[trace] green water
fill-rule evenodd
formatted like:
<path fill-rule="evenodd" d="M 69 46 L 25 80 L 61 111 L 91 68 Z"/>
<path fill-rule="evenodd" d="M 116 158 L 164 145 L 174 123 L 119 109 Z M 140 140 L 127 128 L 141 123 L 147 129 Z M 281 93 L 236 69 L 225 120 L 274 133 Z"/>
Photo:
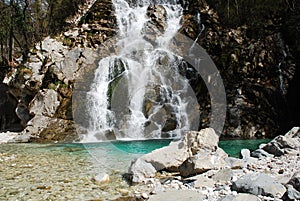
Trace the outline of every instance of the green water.
<path fill-rule="evenodd" d="M 255 140 L 223 140 L 219 142 L 219 147 L 220 147 L 230 156 L 235 157 L 239 157 L 240 155 L 240 150 L 245 148 L 251 150 L 249 151 L 253 151 L 256 150 L 259 146 L 259 145 L 263 143 L 267 143 L 271 140 L 267 139 L 257 139 Z"/>
<path fill-rule="evenodd" d="M 61 149 L 68 152 L 88 152 L 92 153 L 98 150 L 104 150 L 108 153 L 113 154 L 120 154 L 124 155 L 131 154 L 138 156 L 139 155 L 148 153 L 154 150 L 168 145 L 172 141 L 167 139 L 163 139 L 161 140 L 154 140 L 120 141 L 104 142 L 98 143 L 76 144 L 64 144 L 52 145 L 52 149 Z M 269 139 L 257 139 L 255 140 L 223 140 L 219 142 L 219 146 L 230 156 L 235 157 L 239 157 L 240 153 L 240 150 L 246 148 L 252 151 L 258 148 L 260 144 L 269 142 Z M 48 149 L 51 147 L 49 145 Z"/>
<path fill-rule="evenodd" d="M 168 145 L 171 140 L 147 140 L 143 141 L 121 141 L 81 144 L 35 144 L 31 143 L 25 144 L 0 144 L 0 200 L 99 200 L 113 200 L 123 194 L 125 189 L 130 196 L 135 191 L 133 186 L 129 186 L 127 182 L 122 179 L 122 175 L 128 171 L 131 161 L 138 157 L 155 149 Z M 229 141 L 221 141 L 220 146 L 231 156 L 239 157 L 239 153 L 242 148 L 247 148 L 251 150 L 256 149 L 260 143 L 266 142 L 268 140 L 231 140 Z M 98 184 L 93 181 L 94 176 L 103 172 L 109 174 L 110 179 L 109 183 Z"/>

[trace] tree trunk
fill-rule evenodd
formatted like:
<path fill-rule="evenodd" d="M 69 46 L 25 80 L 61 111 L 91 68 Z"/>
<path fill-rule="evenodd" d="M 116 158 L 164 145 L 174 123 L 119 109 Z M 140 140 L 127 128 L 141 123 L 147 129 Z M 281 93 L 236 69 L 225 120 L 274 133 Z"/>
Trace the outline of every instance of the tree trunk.
<path fill-rule="evenodd" d="M 14 32 L 14 7 L 13 9 L 14 5 L 14 0 L 10 0 L 10 7 L 11 11 L 10 22 L 9 39 L 9 50 L 8 61 L 10 66 L 14 66 L 13 56 L 14 50 L 14 36 L 13 38 Z"/>

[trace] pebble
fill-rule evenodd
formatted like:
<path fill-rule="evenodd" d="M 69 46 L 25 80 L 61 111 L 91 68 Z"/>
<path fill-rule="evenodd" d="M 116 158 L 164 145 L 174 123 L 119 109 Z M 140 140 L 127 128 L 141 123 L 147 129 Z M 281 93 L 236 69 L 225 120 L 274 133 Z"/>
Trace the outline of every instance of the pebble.
<path fill-rule="evenodd" d="M 142 193 L 142 198 L 146 199 L 150 198 L 149 197 L 147 193 Z"/>

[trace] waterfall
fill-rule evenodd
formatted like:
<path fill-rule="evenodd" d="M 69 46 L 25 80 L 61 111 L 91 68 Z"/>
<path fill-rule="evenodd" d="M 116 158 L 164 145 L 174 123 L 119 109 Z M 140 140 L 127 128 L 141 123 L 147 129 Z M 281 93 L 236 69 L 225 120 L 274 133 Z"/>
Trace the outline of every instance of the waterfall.
<path fill-rule="evenodd" d="M 183 10 L 181 6 L 174 1 L 162 0 L 141 0 L 132 2 L 123 0 L 113 0 L 118 27 L 118 33 L 120 38 L 116 45 L 120 51 L 117 55 L 104 58 L 99 63 L 94 78 L 93 82 L 86 96 L 87 97 L 86 106 L 88 115 L 88 134 L 83 135 L 82 142 L 93 142 L 104 140 L 107 135 L 113 135 L 118 139 L 131 139 L 160 138 L 164 137 L 171 138 L 178 138 L 185 131 L 190 129 L 190 120 L 187 114 L 187 109 L 190 105 L 189 98 L 184 95 L 190 89 L 188 80 L 181 75 L 178 66 L 182 63 L 181 58 L 173 54 L 168 48 L 170 42 L 181 27 L 180 22 Z"/>

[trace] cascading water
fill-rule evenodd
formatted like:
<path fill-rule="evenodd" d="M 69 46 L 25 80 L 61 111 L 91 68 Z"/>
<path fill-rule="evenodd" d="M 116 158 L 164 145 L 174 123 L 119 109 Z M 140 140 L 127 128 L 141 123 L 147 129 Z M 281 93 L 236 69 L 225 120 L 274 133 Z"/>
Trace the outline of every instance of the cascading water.
<path fill-rule="evenodd" d="M 131 139 L 159 138 L 164 137 L 180 137 L 181 132 L 185 131 L 190 129 L 190 121 L 186 111 L 190 100 L 186 99 L 184 95 L 189 89 L 188 80 L 181 76 L 178 67 L 182 63 L 181 59 L 169 51 L 168 46 L 171 40 L 180 28 L 180 21 L 182 13 L 182 9 L 181 5 L 165 0 L 157 0 L 153 2 L 149 0 L 141 0 L 134 3 L 123 0 L 113 0 L 119 31 L 119 40 L 117 44 L 119 51 L 118 55 L 104 58 L 99 63 L 95 75 L 94 80 L 87 95 L 88 129 L 88 134 L 84 135 L 82 141 L 85 142 L 93 142 L 105 139 L 106 135 L 114 135 L 118 139 L 126 138 Z"/>

